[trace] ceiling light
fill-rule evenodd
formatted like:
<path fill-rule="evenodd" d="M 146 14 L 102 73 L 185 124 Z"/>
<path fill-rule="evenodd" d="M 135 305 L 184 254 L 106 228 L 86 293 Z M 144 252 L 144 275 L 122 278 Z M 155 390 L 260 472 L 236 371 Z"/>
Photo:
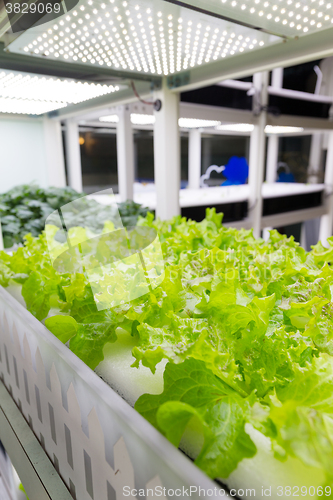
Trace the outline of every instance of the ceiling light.
<path fill-rule="evenodd" d="M 142 114 L 137 114 L 133 113 L 132 115 L 131 113 L 131 123 L 134 125 L 153 125 L 155 122 L 155 117 L 154 115 Z"/>
<path fill-rule="evenodd" d="M 243 123 L 240 123 L 236 124 L 226 124 L 220 125 L 215 128 L 218 130 L 224 131 L 241 132 L 250 132 L 254 129 L 254 125 L 253 124 Z"/>
<path fill-rule="evenodd" d="M 230 33 L 230 25 L 221 20 L 215 20 L 207 15 L 191 12 L 189 16 L 185 10 L 186 19 L 178 18 L 178 7 L 171 5 L 163 6 L 161 0 L 156 0 L 161 5 L 161 9 L 153 11 L 148 5 L 148 0 L 140 0 L 140 5 L 121 1 L 115 6 L 115 2 L 110 0 L 111 5 L 105 6 L 105 17 L 112 15 L 112 21 L 107 22 L 112 25 L 116 42 L 122 50 L 122 54 L 115 51 L 114 46 L 112 52 L 117 52 L 108 61 L 98 56 L 89 58 L 88 64 L 104 64 L 108 62 L 109 66 L 127 68 L 138 71 L 136 56 L 140 56 L 140 69 L 152 73 L 157 72 L 167 74 L 201 64 L 201 63 L 223 58 L 223 43 L 227 34 L 232 38 L 236 37 L 252 39 L 255 32 L 248 28 L 232 25 L 235 32 Z M 45 32 L 38 33 L 38 39 L 47 36 L 50 44 L 54 47 L 56 51 L 47 48 L 48 57 L 54 58 L 65 59 L 69 62 L 78 58 L 76 53 L 55 47 L 55 31 L 60 24 L 62 31 L 68 34 L 68 38 L 76 43 L 84 40 L 79 36 L 83 31 L 85 39 L 92 39 L 98 32 L 98 38 L 102 43 L 108 40 L 109 32 L 104 32 L 105 26 L 98 24 L 104 22 L 98 11 L 99 7 L 89 2 L 84 8 L 73 12 L 73 17 L 67 16 L 56 24 L 49 26 Z M 27 53 L 37 51 L 39 56 L 45 56 L 45 48 L 41 49 L 37 41 L 33 39 L 34 33 L 30 33 L 25 44 L 21 45 L 27 34 L 24 34 L 11 44 L 8 50 Z M 216 51 L 218 33 L 223 33 L 224 37 L 219 46 L 222 50 Z M 126 54 L 123 47 L 131 44 L 135 47 L 135 51 Z M 269 36 L 261 32 L 259 41 L 269 42 Z M 186 31 L 183 38 L 180 31 L 183 24 Z M 143 43 L 145 51 L 140 53 L 139 48 Z M 177 31 L 173 31 L 173 23 L 177 23 L 177 27 Z M 86 62 L 87 57 L 80 57 L 82 62 Z M 158 43 L 153 45 L 158 34 Z M 243 50 L 251 50 L 246 45 Z M 28 45 L 33 45 L 32 51 Z M 101 26 L 97 31 L 96 26 Z M 209 37 L 212 32 L 214 37 Z M 225 55 L 230 56 L 230 51 Z"/>
<path fill-rule="evenodd" d="M 12 71 L 2 70 L 0 73 L 0 90 L 1 112 L 11 113 L 34 114 L 41 114 L 67 106 L 67 104 L 71 104 L 80 102 L 119 90 L 119 88 L 112 85 L 103 85 L 72 80 L 47 77 L 40 75 L 34 75 Z"/>
<path fill-rule="evenodd" d="M 0 112 L 3 113 L 26 114 L 38 115 L 46 113 L 66 106 L 66 103 L 57 103 L 53 102 L 37 101 L 22 99 L 8 98 L 0 97 Z"/>
<path fill-rule="evenodd" d="M 251 133 L 254 129 L 254 125 L 247 123 L 240 123 L 236 124 L 225 124 L 217 126 L 216 129 L 221 131 L 240 132 L 247 133 L 245 132 Z M 265 133 L 270 134 L 283 134 L 303 132 L 304 129 L 301 127 L 277 126 L 267 125 L 265 128 Z"/>
<path fill-rule="evenodd" d="M 25 33 L 8 45 L 9 50 L 14 52 L 33 53 L 38 57 L 44 57 L 65 59 L 69 62 L 75 58 L 74 52 L 53 46 L 56 50 L 41 48 L 40 41 L 47 36 L 49 44 L 54 44 L 57 39 L 55 35 L 60 26 L 61 33 L 65 32 L 75 42 L 83 40 L 78 37 L 77 25 L 89 39 L 98 33 L 98 40 L 105 41 L 109 35 L 105 31 L 105 25 L 101 24 L 106 18 L 111 16 L 113 21 L 106 21 L 113 26 L 120 48 L 131 43 L 135 48 L 134 53 L 124 54 L 125 61 L 120 53 L 107 62 L 114 67 L 137 69 L 137 62 L 135 58 L 138 53 L 137 47 L 144 43 L 145 50 L 140 56 L 140 64 L 145 72 L 159 71 L 162 63 L 164 73 L 172 73 L 207 62 L 231 56 L 240 52 L 246 52 L 276 42 L 279 38 L 248 28 L 185 9 L 183 18 L 179 18 L 179 8 L 171 4 L 166 5 L 160 0 L 155 0 L 154 9 L 151 9 L 151 0 L 141 0 L 138 5 L 122 0 L 118 2 L 111 0 L 108 6 L 88 0 L 87 5 L 81 5 L 71 16 L 67 15 L 56 24 L 50 24 L 45 32 L 40 31 L 36 40 L 33 33 Z M 300 2 L 289 0 L 272 1 L 268 0 L 222 0 L 220 7 L 226 15 L 238 21 L 251 20 L 251 24 L 264 28 L 272 32 L 289 36 L 301 35 L 331 26 L 333 19 L 331 13 L 332 5 L 321 0 L 304 0 Z M 105 63 L 97 57 L 90 57 L 88 64 L 101 64 Z M 246 45 L 235 47 L 233 39 L 246 40 Z M 158 34 L 158 44 L 153 45 L 153 36 Z M 103 10 L 104 17 L 99 15 L 100 6 Z M 182 24 L 185 32 L 183 38 L 181 32 Z M 173 53 L 177 40 L 177 54 Z M 176 66 L 173 59 L 177 57 Z"/>
<path fill-rule="evenodd" d="M 119 122 L 119 118 L 118 115 L 117 115 L 113 114 L 115 115 L 110 115 L 104 116 L 99 118 L 99 121 L 103 122 L 112 123 L 117 123 Z"/>
<path fill-rule="evenodd" d="M 300 127 L 282 126 L 278 126 L 266 125 L 265 129 L 265 133 L 270 134 L 277 134 L 294 133 L 303 132 L 305 128 Z"/>
<path fill-rule="evenodd" d="M 187 118 L 179 118 L 179 126 L 183 128 L 194 128 L 213 127 L 217 126 L 221 123 L 220 121 L 210 120 L 199 119 Z"/>

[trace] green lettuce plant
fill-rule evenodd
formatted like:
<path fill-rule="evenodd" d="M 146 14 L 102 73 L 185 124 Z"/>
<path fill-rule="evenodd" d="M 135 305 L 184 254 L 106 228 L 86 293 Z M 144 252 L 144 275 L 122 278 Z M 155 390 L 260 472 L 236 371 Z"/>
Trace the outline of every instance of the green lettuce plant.
<path fill-rule="evenodd" d="M 31 234 L 36 237 L 43 231 L 47 217 L 55 210 L 60 208 L 78 198 L 82 197 L 81 206 L 84 213 L 80 222 L 83 226 L 94 230 L 98 229 L 100 225 L 99 220 L 103 220 L 103 212 L 105 208 L 93 199 L 86 198 L 84 193 L 79 193 L 70 187 L 60 188 L 51 187 L 46 189 L 33 185 L 20 185 L 3 194 L 0 194 L 0 217 L 5 248 L 9 248 L 16 244 L 23 243 L 24 238 L 27 234 Z M 139 216 L 146 216 L 148 209 L 130 200 L 118 204 L 118 210 L 124 226 L 135 226 Z M 68 228 L 78 224 L 78 214 L 72 213 L 72 220 L 67 212 L 67 221 Z"/>
<path fill-rule="evenodd" d="M 92 369 L 103 359 L 103 349 L 106 343 L 117 342 L 117 328 L 125 330 L 137 341 L 133 351 L 133 370 L 142 364 L 154 372 L 158 363 L 167 359 L 164 375 L 164 391 L 158 395 L 144 394 L 137 400 L 135 408 L 178 447 L 187 428 L 193 425 L 202 437 L 202 444 L 194 462 L 211 477 L 227 477 L 243 459 L 255 456 L 257 449 L 246 429 L 248 423 L 271 439 L 277 460 L 284 460 L 289 456 L 295 457 L 305 464 L 323 470 L 328 485 L 333 483 L 333 311 L 332 301 L 333 283 L 333 238 L 329 239 L 329 249 L 319 243 L 308 253 L 292 240 L 272 230 L 268 241 L 253 238 L 252 231 L 227 228 L 222 225 L 222 215 L 208 209 L 206 219 L 199 223 L 179 217 L 166 221 L 155 221 L 151 214 L 139 220 L 138 224 L 154 227 L 160 236 L 165 259 L 165 277 L 161 286 L 130 303 L 125 303 L 109 310 L 97 311 L 89 284 L 83 274 L 59 274 L 51 267 L 44 235 L 37 237 L 27 236 L 25 245 L 12 255 L 0 253 L 0 282 L 4 287 L 14 282 L 20 283 L 27 308 Z M 117 290 L 127 283 L 117 282 L 109 285 Z M 51 307 L 60 313 L 50 316 Z M 135 275 L 122 278 L 135 281 Z"/>

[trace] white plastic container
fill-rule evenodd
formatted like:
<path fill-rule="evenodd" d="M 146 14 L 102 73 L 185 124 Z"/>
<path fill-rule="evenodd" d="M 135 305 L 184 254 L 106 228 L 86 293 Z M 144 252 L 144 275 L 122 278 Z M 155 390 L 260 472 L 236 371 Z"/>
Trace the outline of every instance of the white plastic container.
<path fill-rule="evenodd" d="M 140 498 L 140 489 L 144 491 L 146 498 L 170 498 L 174 496 L 184 498 L 191 492 L 191 499 L 221 498 L 224 492 L 185 456 L 168 442 L 165 438 L 54 336 L 4 289 L 0 286 L 0 376 L 19 408 L 61 476 L 73 497 L 79 500 L 110 500 L 126 498 Z"/>
<path fill-rule="evenodd" d="M 0 445 L 0 500 L 17 500 L 16 490 L 13 473 L 13 468 L 10 460 L 4 449 Z"/>

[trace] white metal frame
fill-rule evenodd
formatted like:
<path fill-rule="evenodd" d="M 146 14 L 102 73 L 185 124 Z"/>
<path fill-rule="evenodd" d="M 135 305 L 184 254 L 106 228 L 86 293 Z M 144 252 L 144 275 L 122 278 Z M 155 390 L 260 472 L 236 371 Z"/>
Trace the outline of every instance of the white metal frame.
<path fill-rule="evenodd" d="M 131 96 L 127 105 L 132 112 L 153 114 L 153 106 L 141 104 L 134 100 L 132 93 L 127 90 L 107 97 L 112 105 L 107 107 L 104 98 L 97 98 L 96 110 L 92 108 L 92 103 L 88 102 L 68 110 L 60 110 L 58 115 L 52 119 L 58 121 L 64 116 L 72 116 L 71 120 L 81 123 L 83 119 L 86 125 L 90 120 L 95 126 L 97 117 L 109 114 L 119 114 L 120 107 L 114 104 L 120 103 L 124 106 L 124 92 Z M 224 123 L 249 123 L 257 125 L 260 120 L 250 111 L 181 102 L 179 106 L 179 115 L 185 118 L 198 118 L 208 120 L 218 120 Z M 267 125 L 299 126 L 300 122 L 305 129 L 304 132 L 295 132 L 295 135 L 318 133 L 322 130 L 329 130 L 333 129 L 333 123 L 325 119 L 285 115 L 275 116 L 265 113 Z M 190 161 L 189 168 L 190 183 L 194 188 L 199 181 L 198 173 L 202 169 L 198 162 L 200 153 L 198 136 L 200 132 L 196 130 L 190 131 L 189 150 Z M 275 182 L 276 162 L 278 136 L 272 135 L 269 139 L 269 163 L 275 163 L 275 167 L 269 168 L 268 171 L 272 170 L 266 180 L 268 182 Z M 231 132 L 212 129 L 202 129 L 201 134 L 205 132 L 211 134 L 228 135 L 251 135 L 247 132 Z M 253 83 L 241 82 L 230 80 L 225 85 L 231 87 L 241 85 L 242 91 L 253 87 Z M 155 138 L 162 135 L 156 131 L 156 126 L 132 126 L 132 128 L 139 129 L 155 130 Z M 164 131 L 166 135 L 167 146 L 167 154 L 170 154 L 171 137 L 169 129 Z M 118 142 L 118 149 L 123 143 L 123 157 L 129 154 L 125 142 Z M 119 129 L 117 124 L 98 123 L 105 128 L 111 127 Z M 168 212 L 158 209 L 159 213 L 180 213 L 175 207 Z M 252 138 L 253 151 L 259 150 L 254 138 Z M 153 100 L 153 96 L 150 92 L 143 95 L 146 99 Z M 156 150 L 157 159 L 161 157 L 159 146 Z M 141 87 L 147 90 L 147 83 L 141 82 Z M 128 190 L 127 198 L 132 198 L 133 192 Z M 307 94 L 310 100 L 317 97 L 313 94 Z M 195 153 L 192 139 L 196 135 Z M 162 198 L 159 194 L 158 200 L 162 204 Z M 253 207 L 256 202 L 254 201 L 249 205 Z M 172 175 L 168 169 L 168 178 Z M 278 77 L 281 81 L 281 70 Z M 156 112 L 155 116 L 159 116 L 160 112 Z M 276 145 L 272 152 L 272 144 Z M 178 136 L 176 133 L 176 141 Z"/>
<path fill-rule="evenodd" d="M 255 113 L 258 113 L 258 123 L 254 125 L 254 129 L 251 134 L 249 160 L 249 184 L 250 188 L 249 205 L 250 216 L 252 221 L 253 233 L 255 237 L 260 237 L 262 210 L 262 188 L 265 164 L 265 143 L 266 139 L 265 132 L 265 127 L 267 123 L 267 112 L 265 109 L 268 103 L 268 88 L 269 72 L 256 73 L 253 78 L 255 92 L 253 100 L 254 104 L 253 109 Z"/>
<path fill-rule="evenodd" d="M 133 133 L 130 118 L 130 111 L 128 106 L 122 106 L 118 108 L 118 113 L 119 120 L 117 124 L 117 159 L 118 181 L 118 187 L 121 201 L 125 201 L 128 199 L 133 199 L 134 169 L 134 144 Z"/>
<path fill-rule="evenodd" d="M 82 190 L 82 179 L 81 160 L 79 138 L 79 134 L 78 125 L 75 121 L 68 119 L 65 124 L 65 136 L 66 158 L 68 177 L 68 185 L 79 192 L 83 191 Z"/>
<path fill-rule="evenodd" d="M 61 127 L 60 123 L 50 119 L 48 117 L 44 117 L 45 150 L 49 185 L 57 187 L 66 187 L 66 181 L 64 160 L 63 149 Z M 71 141 L 70 144 L 70 149 L 72 146 Z"/>
<path fill-rule="evenodd" d="M 196 189 L 200 187 L 201 167 L 201 129 L 193 129 L 189 131 L 188 156 L 188 187 L 191 189 Z"/>
<path fill-rule="evenodd" d="M 333 133 L 332 130 L 329 134 L 327 153 L 326 165 L 325 174 L 326 196 L 325 203 L 325 214 L 321 218 L 320 224 L 319 239 L 325 245 L 327 245 L 327 238 L 332 236 L 333 222 Z"/>
<path fill-rule="evenodd" d="M 166 84 L 166 80 L 164 80 L 162 89 L 155 94 L 155 98 L 161 100 L 162 106 L 160 111 L 155 111 L 154 140 L 154 167 L 157 201 L 156 215 L 163 219 L 167 219 L 173 216 L 180 214 L 179 195 L 180 181 L 180 139 L 178 126 L 179 112 L 179 94 L 175 94 L 171 93 Z"/>
<path fill-rule="evenodd" d="M 267 158 L 266 167 L 266 182 L 271 183 L 276 181 L 277 165 L 278 160 L 279 140 L 279 135 L 271 135 L 268 140 Z M 283 85 L 283 68 L 275 68 L 272 73 L 272 85 L 268 87 L 268 93 L 270 93 L 270 89 L 282 89 Z"/>

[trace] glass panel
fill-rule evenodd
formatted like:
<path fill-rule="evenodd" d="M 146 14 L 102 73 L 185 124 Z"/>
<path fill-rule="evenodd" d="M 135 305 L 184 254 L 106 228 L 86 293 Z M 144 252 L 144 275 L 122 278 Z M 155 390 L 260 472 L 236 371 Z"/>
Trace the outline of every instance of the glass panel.
<path fill-rule="evenodd" d="M 112 187 L 114 193 L 118 193 L 117 155 L 116 142 L 116 133 L 92 131 L 80 131 L 80 141 L 83 189 L 88 195 L 106 187 Z"/>
<path fill-rule="evenodd" d="M 201 173 L 204 174 L 210 165 L 226 165 L 232 156 L 245 157 L 248 162 L 249 142 L 249 137 L 245 136 L 211 135 L 213 136 L 206 136 L 202 137 L 201 162 Z M 223 176 L 223 172 L 221 173 L 212 172 L 210 176 L 209 180 L 205 181 L 205 184 L 211 186 L 219 186 L 227 178 Z"/>

